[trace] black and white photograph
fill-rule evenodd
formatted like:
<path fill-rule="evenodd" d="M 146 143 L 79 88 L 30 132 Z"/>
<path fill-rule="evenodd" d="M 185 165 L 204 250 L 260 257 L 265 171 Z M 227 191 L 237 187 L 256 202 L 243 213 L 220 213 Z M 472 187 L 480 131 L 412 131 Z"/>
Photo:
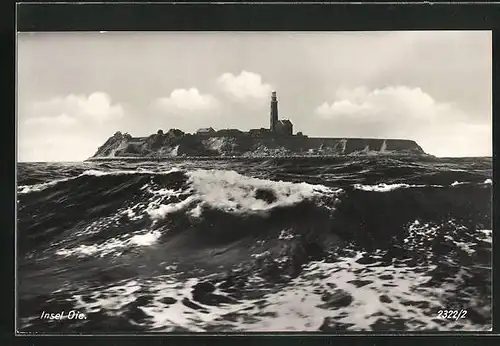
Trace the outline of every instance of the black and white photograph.
<path fill-rule="evenodd" d="M 274 333 L 423 332 L 492 331 L 492 31 L 434 31 L 127 31 L 17 32 L 17 84 L 16 125 L 17 163 L 16 208 L 16 331 L 20 333 Z"/>

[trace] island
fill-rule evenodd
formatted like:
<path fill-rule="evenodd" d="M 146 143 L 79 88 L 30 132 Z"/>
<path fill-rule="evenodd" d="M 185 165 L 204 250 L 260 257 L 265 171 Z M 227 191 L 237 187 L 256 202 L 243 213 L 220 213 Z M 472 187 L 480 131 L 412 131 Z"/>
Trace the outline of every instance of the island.
<path fill-rule="evenodd" d="M 89 160 L 153 158 L 157 159 L 166 158 L 188 158 L 195 157 L 218 158 L 271 157 L 285 157 L 355 155 L 428 155 L 415 141 L 407 139 L 363 138 L 339 138 L 309 137 L 301 132 L 293 133 L 293 123 L 287 119 L 280 120 L 278 116 L 278 103 L 276 92 L 271 93 L 270 112 L 270 123 L 269 128 L 252 129 L 248 131 L 243 131 L 236 129 L 226 129 L 216 130 L 211 127 L 201 128 L 193 134 L 184 132 L 179 129 L 161 130 L 147 137 L 133 137 L 127 133 L 117 132 L 105 142 Z"/>

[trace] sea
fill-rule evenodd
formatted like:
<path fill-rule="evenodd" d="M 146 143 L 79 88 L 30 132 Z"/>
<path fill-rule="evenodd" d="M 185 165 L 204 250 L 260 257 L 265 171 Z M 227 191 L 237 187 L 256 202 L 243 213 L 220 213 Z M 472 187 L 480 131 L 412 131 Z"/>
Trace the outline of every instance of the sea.
<path fill-rule="evenodd" d="M 386 155 L 373 157 L 286 158 L 138 161 L 111 161 L 67 163 L 19 163 L 17 169 L 17 331 L 28 333 L 113 333 L 164 332 L 168 333 L 315 332 L 323 333 L 425 331 L 489 331 L 492 327 L 492 158 L 395 157 Z"/>

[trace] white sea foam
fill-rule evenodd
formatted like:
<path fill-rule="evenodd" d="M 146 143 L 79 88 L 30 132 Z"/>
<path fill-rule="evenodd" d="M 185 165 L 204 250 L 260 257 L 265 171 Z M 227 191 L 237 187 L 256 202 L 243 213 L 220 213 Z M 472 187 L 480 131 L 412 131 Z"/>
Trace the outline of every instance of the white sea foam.
<path fill-rule="evenodd" d="M 430 225 L 427 223 L 423 224 L 416 220 L 408 227 L 408 236 L 404 239 L 404 243 L 409 245 L 414 248 L 423 248 L 433 240 L 435 239 L 441 226 L 435 225 Z M 449 242 L 453 243 L 457 247 L 468 254 L 473 255 L 476 251 L 477 242 L 472 240 L 462 241 L 455 239 L 452 234 L 444 234 L 444 239 Z M 475 238 L 478 240 L 490 243 L 492 243 L 491 230 L 475 230 Z M 452 219 L 448 223 L 452 229 L 457 229 L 461 232 L 467 232 L 467 230 L 464 226 L 456 225 Z M 432 252 L 429 253 L 431 257 Z"/>
<path fill-rule="evenodd" d="M 285 229 L 281 231 L 279 236 L 278 239 L 283 240 L 287 240 L 294 239 L 295 237 L 295 235 L 289 232 L 291 231 L 287 229 Z"/>
<path fill-rule="evenodd" d="M 223 331 L 317 331 L 326 318 L 332 318 L 338 323 L 343 324 L 350 330 L 369 331 L 379 319 L 386 320 L 403 319 L 409 330 L 431 329 L 448 330 L 460 326 L 461 330 L 488 330 L 490 326 L 481 326 L 469 320 L 449 321 L 445 324 L 436 320 L 436 311 L 442 309 L 443 302 L 452 297 L 463 277 L 468 275 L 465 269 L 456 274 L 456 278 L 439 287 L 429 287 L 425 284 L 431 278 L 430 273 L 437 267 L 433 264 L 414 267 L 376 262 L 368 264 L 357 263 L 365 254 L 359 251 L 352 256 L 339 258 L 335 263 L 311 262 L 302 268 L 301 274 L 279 290 L 267 290 L 264 297 L 237 301 L 231 304 L 212 306 L 196 302 L 202 310 L 196 310 L 186 306 L 181 302 L 185 298 L 192 300 L 192 289 L 199 282 L 208 278 L 188 279 L 182 282 L 170 275 L 121 283 L 113 287 L 91 293 L 94 303 L 83 303 L 80 296 L 75 296 L 77 307 L 89 312 L 103 308 L 108 315 L 122 316 L 125 305 L 146 294 L 153 297 L 151 302 L 139 308 L 150 318 L 138 323 L 151 330 L 167 332 L 179 327 L 198 332 L 218 330 Z M 416 220 L 408 227 L 409 235 L 405 242 L 411 247 L 426 248 L 436 236 L 438 228 Z M 353 298 L 349 304 L 333 308 L 325 306 L 324 294 L 341 292 Z M 247 285 L 251 287 L 262 287 L 263 279 L 258 276 L 250 276 Z M 457 246 L 468 252 L 473 248 L 469 244 L 456 242 Z M 491 230 L 477 230 L 478 233 L 491 240 Z M 379 250 L 371 255 L 376 261 L 382 259 L 384 253 Z M 252 256 L 256 258 L 270 256 L 269 251 Z M 477 302 L 470 300 L 470 307 L 482 308 Z M 151 234 L 143 234 L 144 239 L 157 238 Z M 215 294 L 226 295 L 216 289 Z M 169 304 L 163 301 L 168 296 Z M 286 237 L 285 231 L 281 236 Z"/>
<path fill-rule="evenodd" d="M 75 177 L 73 178 L 67 178 L 57 179 L 49 182 L 41 183 L 30 185 L 19 185 L 17 188 L 17 193 L 20 194 L 25 194 L 33 192 L 38 192 L 46 189 L 52 186 L 54 186 L 61 182 L 63 182 L 71 180 L 77 178 Z"/>
<path fill-rule="evenodd" d="M 129 241 L 130 243 L 141 246 L 148 246 L 153 244 L 157 242 L 161 235 L 161 232 L 157 231 L 154 231 L 143 234 L 134 235 Z"/>
<path fill-rule="evenodd" d="M 264 250 L 264 252 L 251 255 L 252 258 L 256 258 L 257 259 L 267 257 L 271 255 L 271 253 L 270 252 L 266 250 L 265 252 Z"/>
<path fill-rule="evenodd" d="M 190 196 L 178 203 L 173 203 L 163 204 L 159 206 L 153 205 L 147 209 L 147 213 L 149 214 L 152 219 L 160 219 L 164 218 L 168 214 L 173 213 L 182 210 L 187 209 L 193 202 L 197 200 L 196 196 Z"/>
<path fill-rule="evenodd" d="M 97 256 L 102 257 L 109 255 L 120 256 L 124 250 L 136 246 L 150 246 L 156 243 L 161 236 L 161 232 L 157 231 L 151 231 L 143 230 L 132 234 L 128 234 L 106 240 L 105 242 L 89 245 L 84 245 L 84 244 L 71 248 L 62 248 L 54 252 L 58 255 L 68 257 L 68 256 L 85 257 L 97 255 Z"/>
<path fill-rule="evenodd" d="M 479 239 L 480 240 L 481 240 L 488 243 L 492 243 L 492 230 L 481 229 L 483 230 L 478 230 L 476 231 L 480 234 Z"/>
<path fill-rule="evenodd" d="M 360 190 L 366 191 L 381 192 L 386 192 L 393 191 L 398 189 L 415 188 L 429 187 L 438 188 L 443 188 L 443 185 L 439 185 L 431 184 L 433 185 L 412 184 L 400 183 L 392 184 L 381 183 L 374 185 L 354 184 L 354 188 Z M 467 182 L 455 181 L 449 185 L 453 187 L 468 184 Z M 491 179 L 486 179 L 484 184 L 490 184 L 492 183 Z"/>
<path fill-rule="evenodd" d="M 96 312 L 105 309 L 111 314 L 129 303 L 133 302 L 137 297 L 135 294 L 141 287 L 137 281 L 133 280 L 129 281 L 126 281 L 111 287 L 104 289 L 101 293 L 100 297 L 96 297 L 96 303 L 89 303 L 83 302 L 81 293 L 72 297 L 75 299 L 76 307 L 84 307 L 87 312 Z M 119 299 L 110 299 L 107 297 L 119 297 Z"/>
<path fill-rule="evenodd" d="M 462 182 L 456 181 L 452 183 L 451 186 L 455 186 L 464 185 L 471 184 L 467 182 Z M 485 180 L 482 184 L 488 185 L 492 185 L 493 182 L 492 179 L 488 178 L 489 179 L 485 179 Z"/>
<path fill-rule="evenodd" d="M 415 248 L 424 248 L 426 243 L 436 237 L 439 227 L 435 225 L 432 226 L 427 223 L 422 224 L 416 219 L 408 228 L 408 236 L 404 239 L 404 243 L 409 244 Z"/>
<path fill-rule="evenodd" d="M 439 188 L 443 188 L 443 185 L 439 185 L 431 184 L 432 185 L 415 184 L 397 183 L 393 184 L 380 183 L 373 185 L 355 184 L 353 185 L 355 189 L 359 190 L 375 192 L 388 192 L 400 189 L 415 188 L 423 188 L 428 187 Z"/>
<path fill-rule="evenodd" d="M 181 301 L 185 298 L 192 300 L 192 289 L 199 282 L 208 278 L 190 279 L 179 281 L 173 276 L 166 275 L 152 279 L 123 282 L 116 286 L 92 293 L 93 303 L 84 303 L 80 295 L 74 297 L 77 302 L 76 308 L 86 311 L 96 311 L 102 307 L 108 315 L 122 316 L 125 305 L 145 294 L 153 297 L 152 301 L 139 308 L 150 318 L 138 323 L 151 330 L 165 332 L 181 327 L 194 332 L 211 331 L 215 326 L 220 331 L 260 332 L 265 331 L 275 332 L 286 331 L 317 331 L 327 317 L 334 318 L 337 323 L 344 324 L 349 330 L 370 331 L 377 319 L 404 319 L 408 330 L 418 330 L 435 328 L 439 330 L 449 330 L 460 325 L 463 330 L 488 330 L 490 326 L 480 326 L 467 319 L 457 321 L 451 320 L 444 324 L 438 323 L 436 316 L 437 311 L 443 308 L 443 300 L 451 295 L 463 272 L 457 274 L 457 279 L 446 286 L 429 288 L 424 285 L 431 277 L 421 271 L 428 273 L 436 266 L 421 267 L 418 272 L 409 267 L 365 265 L 356 262 L 364 253 L 359 253 L 353 257 L 340 258 L 336 263 L 311 262 L 303 268 L 302 274 L 289 282 L 286 287 L 276 291 L 269 291 L 262 297 L 213 306 L 195 302 L 201 309 L 195 310 L 184 305 Z M 334 308 L 325 307 L 324 293 L 342 292 L 352 297 L 351 303 Z M 257 276 L 250 276 L 247 284 L 252 287 L 262 287 L 263 279 Z M 217 287 L 214 294 L 225 295 Z M 360 279 L 367 282 L 361 286 L 356 284 Z M 427 308 L 417 307 L 417 304 L 426 304 Z M 167 298 L 169 303 L 163 302 Z"/>
<path fill-rule="evenodd" d="M 268 210 L 278 206 L 284 206 L 293 205 L 306 199 L 310 199 L 328 194 L 337 194 L 341 192 L 340 188 L 336 190 L 320 185 L 315 185 L 304 183 L 295 183 L 279 181 L 274 181 L 244 176 L 234 171 L 202 170 L 198 170 L 188 173 L 189 181 L 195 192 L 203 202 L 208 204 L 213 207 L 228 211 L 239 211 L 243 212 Z M 276 201 L 269 203 L 261 199 L 256 198 L 255 194 L 258 189 L 270 190 L 275 194 Z"/>
<path fill-rule="evenodd" d="M 203 205 L 229 212 L 236 213 L 253 213 L 264 212 L 279 206 L 288 206 L 296 204 L 302 201 L 328 195 L 337 195 L 341 193 L 342 189 L 333 189 L 320 185 L 315 185 L 304 183 L 296 183 L 267 180 L 244 176 L 234 171 L 206 170 L 198 170 L 187 173 L 189 187 L 182 192 L 192 194 L 181 202 L 158 205 L 151 203 L 147 212 L 154 219 L 162 218 L 171 213 L 181 210 L 190 209 L 191 216 L 200 217 Z M 273 193 L 276 199 L 272 202 L 268 202 L 256 197 L 256 191 L 259 189 L 267 190 Z"/>
<path fill-rule="evenodd" d="M 84 172 L 78 176 L 95 176 L 120 175 L 124 175 L 131 174 L 129 175 L 146 174 L 168 174 L 180 171 L 180 168 L 174 167 L 168 170 L 160 172 L 156 172 L 151 170 L 148 170 L 143 168 L 139 168 L 136 170 L 117 170 L 107 171 L 95 170 L 93 169 L 84 171 Z"/>
<path fill-rule="evenodd" d="M 197 206 L 189 211 L 189 215 L 194 218 L 200 218 L 202 214 L 203 210 L 203 209 L 201 205 L 202 204 L 198 204 Z"/>
<path fill-rule="evenodd" d="M 57 255 L 68 257 L 70 256 L 83 257 L 99 255 L 99 257 L 103 257 L 109 254 L 120 254 L 116 251 L 124 248 L 128 245 L 126 240 L 113 238 L 111 239 L 99 244 L 87 245 L 83 244 L 73 248 L 63 248 L 56 251 Z"/>
<path fill-rule="evenodd" d="M 355 184 L 354 187 L 356 189 L 365 191 L 386 192 L 395 190 L 403 188 L 409 188 L 412 186 L 408 184 L 389 184 L 381 183 L 376 185 L 371 185 Z"/>

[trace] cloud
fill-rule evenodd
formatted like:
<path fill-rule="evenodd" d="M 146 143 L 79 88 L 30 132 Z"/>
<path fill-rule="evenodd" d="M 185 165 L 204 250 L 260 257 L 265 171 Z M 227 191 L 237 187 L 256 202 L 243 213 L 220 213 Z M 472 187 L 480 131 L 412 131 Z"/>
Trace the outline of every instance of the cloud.
<path fill-rule="evenodd" d="M 315 110 L 316 116 L 324 122 L 328 122 L 330 129 L 334 129 L 336 134 L 344 136 L 361 136 L 414 139 L 426 150 L 430 153 L 439 156 L 470 156 L 491 153 L 492 130 L 491 125 L 491 113 L 488 122 L 479 123 L 473 119 L 479 118 L 460 109 L 456 104 L 439 102 L 421 89 L 404 86 L 392 86 L 378 89 L 356 88 L 352 89 L 342 88 L 336 92 L 334 101 L 321 103 Z"/>
<path fill-rule="evenodd" d="M 195 88 L 191 88 L 189 89 L 176 89 L 172 91 L 169 97 L 160 98 L 155 101 L 157 107 L 165 111 L 185 110 L 190 111 L 201 111 L 213 109 L 218 106 L 218 102 L 211 94 L 202 94 Z"/>
<path fill-rule="evenodd" d="M 77 119 L 73 117 L 71 117 L 65 113 L 60 114 L 60 115 L 53 117 L 42 116 L 40 117 L 34 117 L 26 119 L 25 124 L 28 125 L 32 125 L 36 126 L 41 125 L 47 125 L 51 126 L 56 125 L 62 125 L 69 126 L 73 125 L 77 123 Z"/>
<path fill-rule="evenodd" d="M 389 117 L 402 119 L 400 115 L 408 116 L 415 118 L 432 118 L 442 115 L 443 112 L 449 112 L 451 105 L 444 103 L 437 103 L 431 96 L 424 92 L 419 88 L 411 88 L 404 86 L 397 86 L 371 90 L 362 87 L 351 89 L 341 88 L 336 93 L 336 100 L 331 103 L 325 102 L 316 108 L 316 113 L 325 118 L 335 118 L 349 115 L 358 118 L 368 118 L 372 119 L 377 116 L 382 116 L 383 120 Z"/>
<path fill-rule="evenodd" d="M 52 133 L 51 135 L 37 134 L 27 137 L 19 143 L 18 152 L 18 157 L 19 161 L 28 162 L 38 161 L 39 162 L 47 162 L 62 161 L 71 162 L 84 160 L 94 154 L 100 144 L 102 146 L 102 140 L 84 135 L 60 133 Z"/>
<path fill-rule="evenodd" d="M 272 85 L 265 83 L 263 83 L 261 75 L 251 72 L 243 71 L 238 75 L 236 76 L 230 73 L 225 73 L 217 79 L 217 83 L 223 91 L 240 101 L 253 98 L 268 98 L 272 90 Z"/>
<path fill-rule="evenodd" d="M 99 123 L 120 118 L 124 116 L 124 111 L 121 105 L 117 104 L 113 105 L 108 94 L 101 92 L 94 92 L 88 96 L 71 94 L 65 97 L 56 97 L 48 101 L 36 102 L 30 110 L 30 117 L 25 120 L 25 124 L 30 125 L 38 124 L 49 125 L 73 125 L 81 120 L 87 120 L 99 122 Z"/>
<path fill-rule="evenodd" d="M 343 100 L 334 102 L 330 105 L 326 102 L 317 107 L 316 112 L 320 115 L 326 118 L 329 118 L 339 114 L 344 115 L 359 114 L 360 112 L 372 110 L 372 105 L 364 103 L 360 104 L 356 104 L 349 100 Z"/>

